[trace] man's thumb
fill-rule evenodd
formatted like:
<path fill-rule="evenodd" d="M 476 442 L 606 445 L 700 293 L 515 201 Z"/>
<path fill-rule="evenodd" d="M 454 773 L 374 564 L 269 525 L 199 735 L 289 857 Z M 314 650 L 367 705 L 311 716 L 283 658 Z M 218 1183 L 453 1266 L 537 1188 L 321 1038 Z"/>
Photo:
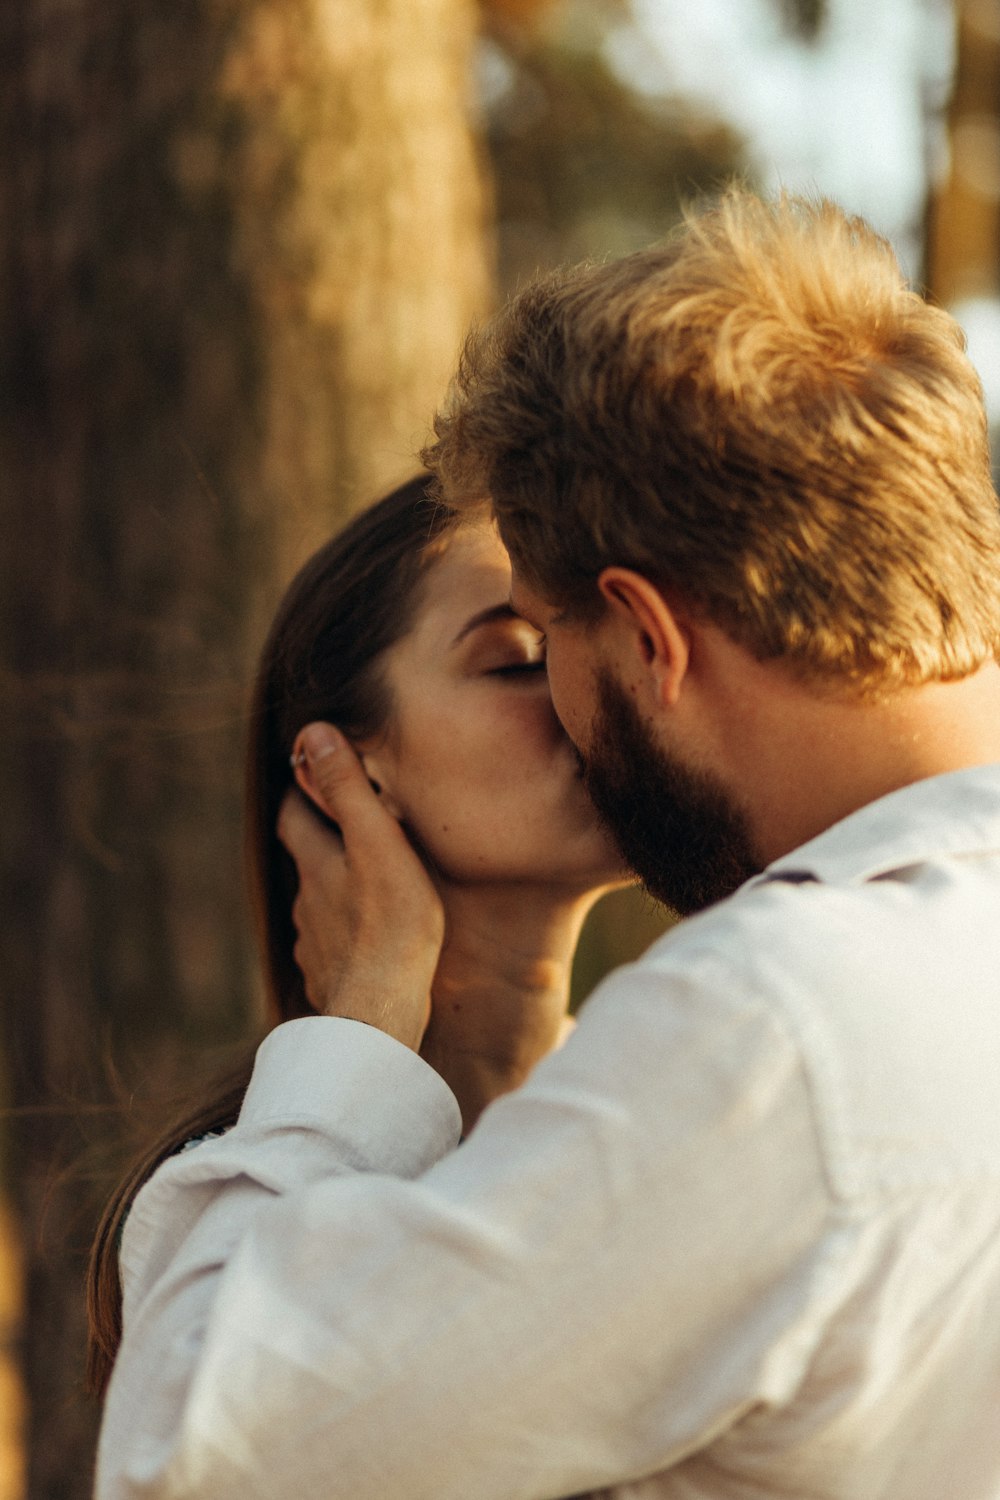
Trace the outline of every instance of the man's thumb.
<path fill-rule="evenodd" d="M 306 726 L 296 739 L 292 760 L 299 786 L 309 796 L 335 821 L 340 821 L 341 813 L 342 791 L 351 784 L 352 774 L 363 775 L 346 739 L 338 729 L 327 723 L 318 722 Z"/>

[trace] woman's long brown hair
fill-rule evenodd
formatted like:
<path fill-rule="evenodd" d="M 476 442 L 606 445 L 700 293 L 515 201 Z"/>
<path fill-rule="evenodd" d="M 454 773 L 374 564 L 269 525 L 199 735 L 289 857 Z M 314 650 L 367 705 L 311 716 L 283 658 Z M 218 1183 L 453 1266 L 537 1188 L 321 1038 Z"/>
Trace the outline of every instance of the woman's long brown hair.
<path fill-rule="evenodd" d="M 278 810 L 292 782 L 289 758 L 297 732 L 314 719 L 334 722 L 352 739 L 375 736 L 388 721 L 392 705 L 379 668 L 382 653 L 408 632 L 419 602 L 424 572 L 455 523 L 454 515 L 428 497 L 428 477 L 419 476 L 400 487 L 355 518 L 309 560 L 286 591 L 261 654 L 249 716 L 245 796 L 246 864 L 272 1024 L 311 1012 L 294 958 L 295 931 L 290 914 L 296 886 L 294 865 L 276 837 Z M 87 1279 L 88 1337 L 87 1384 L 96 1395 L 104 1394 L 121 1338 L 120 1238 L 124 1222 L 135 1196 L 157 1167 L 191 1139 L 235 1124 L 252 1071 L 256 1040 L 231 1066 L 170 1119 L 128 1170 L 107 1204 L 92 1247 Z"/>

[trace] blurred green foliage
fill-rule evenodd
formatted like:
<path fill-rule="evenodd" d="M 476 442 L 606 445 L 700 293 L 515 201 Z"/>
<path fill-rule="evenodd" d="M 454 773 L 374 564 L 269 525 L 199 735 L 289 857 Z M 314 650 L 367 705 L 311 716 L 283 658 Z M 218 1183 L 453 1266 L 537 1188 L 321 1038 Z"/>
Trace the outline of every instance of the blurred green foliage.
<path fill-rule="evenodd" d="M 508 28 L 488 34 L 482 44 L 480 78 L 485 135 L 495 179 L 499 284 L 504 291 L 557 264 L 624 254 L 663 237 L 678 220 L 683 204 L 697 201 L 735 174 L 747 175 L 743 144 L 733 129 L 679 98 L 652 99 L 636 92 L 609 66 L 602 45 L 621 8 L 578 1 L 560 8 L 558 21 L 527 33 Z"/>
<path fill-rule="evenodd" d="M 566 0 L 557 7 L 506 3 L 488 7 L 479 68 L 481 122 L 494 178 L 499 291 L 503 294 L 556 265 L 626 254 L 664 237 L 677 222 L 685 205 L 698 203 L 735 175 L 750 178 L 744 144 L 734 129 L 678 96 L 650 97 L 635 90 L 610 65 L 604 45 L 613 27 L 630 24 L 627 0 Z M 639 954 L 674 918 L 636 887 L 604 898 L 585 925 L 573 970 L 573 1004 L 578 1005 L 607 971 Z"/>

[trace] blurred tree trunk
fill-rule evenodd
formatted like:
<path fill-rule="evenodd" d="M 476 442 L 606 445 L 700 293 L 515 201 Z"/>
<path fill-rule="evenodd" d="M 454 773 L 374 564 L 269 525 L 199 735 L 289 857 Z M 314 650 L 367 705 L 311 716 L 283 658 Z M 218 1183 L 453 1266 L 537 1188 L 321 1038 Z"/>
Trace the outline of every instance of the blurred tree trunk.
<path fill-rule="evenodd" d="M 139 8 L 125 0 L 5 0 L 0 15 L 0 491 L 5 542 L 0 563 L 3 718 L 0 746 L 5 993 L 2 1016 L 9 1193 L 25 1254 L 25 1310 L 19 1348 L 27 1401 L 28 1493 L 32 1500 L 82 1500 L 90 1494 L 94 1411 L 81 1398 L 81 1255 L 93 1226 L 85 1186 L 63 1168 L 80 1142 L 72 1108 L 103 1096 L 98 1051 L 110 1043 L 138 1089 L 181 1034 L 189 1048 L 231 1036 L 251 1015 L 253 987 L 238 868 L 240 721 L 249 662 L 281 580 L 338 518 L 405 473 L 453 365 L 463 329 L 487 299 L 482 190 L 465 114 L 472 17 L 466 0 L 364 0 L 342 7 L 315 0 L 182 0 Z"/>
<path fill-rule="evenodd" d="M 935 192 L 930 207 L 928 245 L 928 284 L 933 295 L 946 306 L 954 306 L 968 299 L 1000 296 L 1000 0 L 956 0 L 958 39 L 955 79 L 948 119 L 950 160 L 948 173 Z"/>
<path fill-rule="evenodd" d="M 15 1354 L 18 1324 L 20 1319 L 22 1298 L 22 1284 L 20 1260 L 20 1242 L 9 1209 L 0 1198 L 0 1500 L 19 1500 L 24 1491 L 24 1456 L 22 1440 L 23 1412 L 23 1387 Z"/>

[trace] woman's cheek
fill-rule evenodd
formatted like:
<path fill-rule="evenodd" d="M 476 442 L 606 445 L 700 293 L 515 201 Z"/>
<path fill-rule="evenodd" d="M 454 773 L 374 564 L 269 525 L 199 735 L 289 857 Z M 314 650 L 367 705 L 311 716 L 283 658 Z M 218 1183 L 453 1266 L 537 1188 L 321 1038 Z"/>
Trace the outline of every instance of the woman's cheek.
<path fill-rule="evenodd" d="M 521 873 L 518 845 L 523 843 L 523 828 L 534 821 L 526 811 L 524 798 L 520 798 L 516 807 L 509 797 L 476 794 L 463 796 L 450 811 L 439 810 L 435 816 L 412 819 L 410 826 L 417 842 L 440 873 L 455 880 L 474 879 L 488 873 L 515 877 Z"/>
<path fill-rule="evenodd" d="M 475 856 L 477 839 L 481 850 L 482 831 L 476 827 L 478 821 L 473 810 L 480 797 L 472 788 L 451 777 L 437 775 L 432 782 L 429 777 L 415 787 L 404 804 L 404 822 L 414 841 L 443 873 L 450 874 Z"/>
<path fill-rule="evenodd" d="M 519 691 L 482 705 L 462 704 L 462 713 L 437 715 L 434 735 L 423 735 L 420 754 L 412 737 L 400 764 L 407 769 L 399 798 L 405 822 L 416 840 L 443 874 L 465 879 L 487 869 L 504 870 L 518 864 L 528 830 L 538 826 L 543 810 L 537 805 L 537 780 L 564 746 L 564 737 L 546 697 Z"/>

